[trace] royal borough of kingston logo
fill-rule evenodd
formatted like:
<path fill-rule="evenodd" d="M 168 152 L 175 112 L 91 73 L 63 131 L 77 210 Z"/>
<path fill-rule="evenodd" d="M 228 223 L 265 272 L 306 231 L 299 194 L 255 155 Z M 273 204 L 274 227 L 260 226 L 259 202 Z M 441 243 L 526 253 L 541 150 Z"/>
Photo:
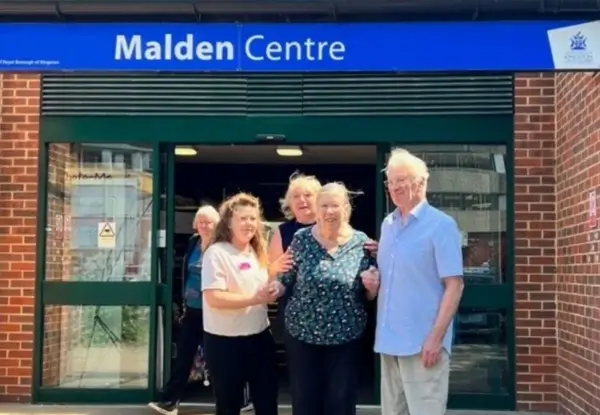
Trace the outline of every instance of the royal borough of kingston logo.
<path fill-rule="evenodd" d="M 575 35 L 571 36 L 570 41 L 570 49 L 565 56 L 565 63 L 576 64 L 580 65 L 583 64 L 592 64 L 594 60 L 594 55 L 588 48 L 588 40 L 586 36 L 579 30 Z"/>
<path fill-rule="evenodd" d="M 570 41 L 571 43 L 570 47 L 571 51 L 585 51 L 587 48 L 587 38 L 579 32 L 578 33 L 571 37 Z"/>

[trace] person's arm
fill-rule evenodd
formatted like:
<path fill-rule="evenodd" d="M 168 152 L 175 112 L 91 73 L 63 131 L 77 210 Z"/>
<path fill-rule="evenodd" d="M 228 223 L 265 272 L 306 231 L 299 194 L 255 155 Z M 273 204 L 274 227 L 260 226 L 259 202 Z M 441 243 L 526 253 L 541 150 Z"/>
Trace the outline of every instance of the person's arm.
<path fill-rule="evenodd" d="M 298 268 L 300 257 L 299 255 L 302 250 L 300 241 L 301 235 L 295 234 L 290 245 L 289 249 L 292 254 L 293 259 L 293 263 L 291 269 L 287 272 L 277 277 L 277 281 L 278 281 L 287 289 L 295 284 Z"/>
<path fill-rule="evenodd" d="M 430 336 L 440 342 L 442 341 L 448 328 L 455 316 L 459 306 L 463 290 L 463 272 L 462 249 L 461 237 L 460 232 L 454 220 L 448 220 L 440 224 L 433 240 L 434 252 L 436 266 L 439 278 L 443 281 L 445 288 L 436 320 Z"/>
<path fill-rule="evenodd" d="M 240 309 L 259 304 L 261 303 L 255 294 L 251 295 L 247 295 L 228 291 L 227 280 L 223 255 L 226 255 L 214 246 L 206 250 L 203 260 L 202 271 L 202 288 L 204 301 L 211 307 L 218 309 Z"/>
<path fill-rule="evenodd" d="M 283 250 L 282 239 L 281 234 L 279 228 L 277 228 L 272 236 L 268 249 L 268 258 L 269 262 L 273 262 L 280 257 L 284 253 Z"/>
<path fill-rule="evenodd" d="M 270 281 L 275 279 L 279 274 L 277 270 L 277 261 L 282 259 L 282 257 L 284 254 L 281 234 L 279 228 L 277 228 L 274 233 L 269 244 L 268 250 L 267 252 L 269 264 L 268 273 Z"/>
<path fill-rule="evenodd" d="M 365 297 L 367 300 L 368 301 L 373 301 L 377 296 L 377 294 L 367 291 L 365 295 Z"/>
<path fill-rule="evenodd" d="M 376 260 L 370 251 L 363 246 L 364 255 L 361 261 L 359 272 L 358 280 L 359 286 L 359 295 L 364 298 L 368 301 L 374 300 L 377 296 L 377 292 L 371 292 L 365 287 L 361 277 L 362 272 L 366 271 L 370 268 L 373 267 L 377 268 L 377 264 Z"/>
<path fill-rule="evenodd" d="M 372 301 L 377 297 L 377 293 L 373 293 L 369 291 L 366 291 L 365 298 L 366 296 L 367 301 Z"/>
<path fill-rule="evenodd" d="M 193 250 L 195 245 L 198 241 L 199 237 L 197 234 L 193 234 L 189 239 L 187 244 L 185 253 L 182 259 L 181 272 L 180 291 L 182 307 L 185 308 L 186 286 L 187 280 L 189 276 L 189 269 L 188 271 L 189 263 L 189 258 Z"/>

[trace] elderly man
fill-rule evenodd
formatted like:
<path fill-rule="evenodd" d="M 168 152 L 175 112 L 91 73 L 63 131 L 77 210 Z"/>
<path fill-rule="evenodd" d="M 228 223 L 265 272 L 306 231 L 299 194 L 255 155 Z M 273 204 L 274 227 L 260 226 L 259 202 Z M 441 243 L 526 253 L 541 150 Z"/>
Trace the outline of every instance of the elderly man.
<path fill-rule="evenodd" d="M 447 402 L 453 328 L 452 324 L 463 290 L 462 270 L 461 234 L 454 219 L 427 203 L 426 190 L 429 173 L 425 162 L 404 149 L 396 149 L 391 154 L 386 169 L 388 191 L 397 209 L 383 220 L 378 253 L 378 261 L 381 281 L 378 300 L 378 312 L 375 351 L 381 354 L 381 387 L 382 415 L 445 415 Z"/>

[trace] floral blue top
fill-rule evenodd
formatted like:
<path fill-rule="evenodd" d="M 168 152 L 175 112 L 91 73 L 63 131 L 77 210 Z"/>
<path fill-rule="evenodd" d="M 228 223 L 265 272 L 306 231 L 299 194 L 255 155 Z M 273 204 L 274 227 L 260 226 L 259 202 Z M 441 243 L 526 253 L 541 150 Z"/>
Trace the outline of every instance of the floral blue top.
<path fill-rule="evenodd" d="M 340 246 L 337 252 L 331 254 L 314 238 L 311 227 L 297 231 L 290 246 L 294 259 L 294 268 L 279 278 L 284 286 L 294 288 L 285 310 L 285 326 L 290 336 L 307 343 L 319 345 L 337 345 L 346 343 L 361 337 L 366 327 L 367 317 L 365 308 L 366 292 L 360 277 L 361 272 L 376 264 L 375 260 L 363 247 L 368 238 L 363 232 L 356 231 L 348 242 Z"/>

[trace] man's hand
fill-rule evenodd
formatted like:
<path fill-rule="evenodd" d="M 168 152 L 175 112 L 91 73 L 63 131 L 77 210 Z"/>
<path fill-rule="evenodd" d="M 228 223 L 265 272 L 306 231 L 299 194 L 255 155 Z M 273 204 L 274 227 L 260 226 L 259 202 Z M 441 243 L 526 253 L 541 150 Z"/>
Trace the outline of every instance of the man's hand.
<path fill-rule="evenodd" d="M 423 346 L 421 355 L 423 366 L 426 368 L 430 368 L 436 365 L 439 361 L 441 357 L 443 347 L 442 340 L 439 340 L 436 336 L 430 335 L 426 341 Z"/>
<path fill-rule="evenodd" d="M 375 258 L 377 256 L 378 250 L 378 242 L 374 240 L 367 240 L 369 241 L 365 242 L 364 247 L 371 255 L 371 256 Z"/>
<path fill-rule="evenodd" d="M 368 270 L 361 272 L 361 278 L 362 282 L 369 295 L 369 299 L 373 298 L 377 295 L 379 288 L 380 284 L 380 280 L 379 271 L 375 267 L 371 266 Z"/>

